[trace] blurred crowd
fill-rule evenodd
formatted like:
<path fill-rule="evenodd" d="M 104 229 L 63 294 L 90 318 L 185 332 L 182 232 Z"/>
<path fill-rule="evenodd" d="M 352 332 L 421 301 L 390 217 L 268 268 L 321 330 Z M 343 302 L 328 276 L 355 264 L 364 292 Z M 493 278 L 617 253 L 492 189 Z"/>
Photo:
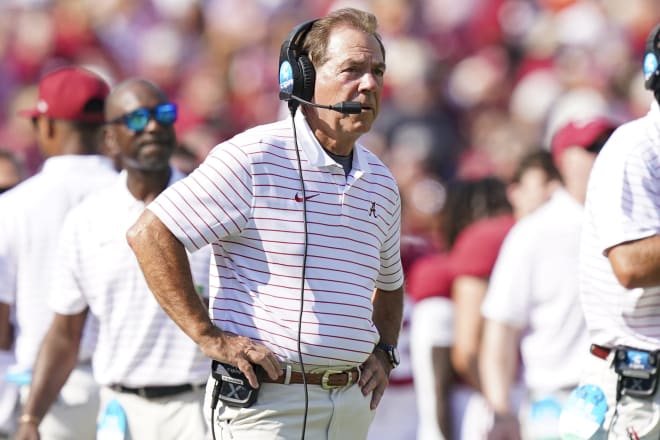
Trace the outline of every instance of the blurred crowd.
<path fill-rule="evenodd" d="M 509 179 L 518 159 L 528 150 L 545 146 L 552 131 L 570 112 L 598 111 L 604 108 L 626 118 L 646 112 L 650 98 L 643 90 L 640 65 L 645 38 L 660 13 L 660 4 L 651 0 L 469 0 L 458 2 L 446 0 L 366 0 L 346 2 L 341 0 L 104 0 L 4 0 L 0 6 L 0 147 L 16 151 L 33 173 L 41 163 L 28 120 L 17 118 L 16 111 L 33 105 L 39 76 L 61 65 L 77 64 L 93 68 L 114 83 L 133 75 L 152 79 L 169 93 L 181 108 L 176 128 L 180 141 L 200 161 L 216 143 L 257 123 L 275 120 L 283 113 L 277 98 L 277 65 L 281 41 L 294 24 L 347 4 L 373 11 L 378 17 L 387 52 L 386 92 L 378 124 L 367 143 L 382 155 L 394 171 L 404 192 L 421 212 L 409 214 L 408 227 L 420 228 L 417 217 L 438 206 L 416 202 L 438 186 L 416 183 L 427 177 L 444 181 L 458 175 L 496 175 Z"/>
<path fill-rule="evenodd" d="M 497 179 L 504 185 L 518 182 L 521 160 L 533 153 L 549 149 L 555 131 L 573 118 L 605 115 L 621 123 L 647 113 L 653 95 L 644 89 L 641 65 L 646 37 L 660 16 L 660 3 L 652 0 L 307 0 L 4 0 L 0 1 L 0 150 L 12 151 L 25 167 L 25 176 L 35 173 L 42 161 L 29 120 L 19 117 L 16 111 L 34 106 L 38 80 L 43 74 L 63 65 L 77 64 L 94 70 L 113 84 L 133 76 L 149 78 L 163 88 L 179 107 L 179 118 L 175 126 L 180 145 L 174 164 L 186 173 L 196 166 L 217 143 L 252 126 L 285 117 L 284 106 L 278 99 L 277 66 L 281 41 L 295 24 L 345 5 L 372 11 L 377 16 L 387 52 L 384 96 L 379 120 L 363 142 L 389 165 L 400 187 L 403 203 L 404 264 L 410 265 L 418 254 L 447 250 L 468 221 L 453 223 L 456 231 L 448 230 L 446 202 L 455 189 L 452 182 L 485 178 Z M 410 365 L 404 365 L 397 375 L 412 375 Z M 405 376 L 399 382 L 410 385 Z"/>

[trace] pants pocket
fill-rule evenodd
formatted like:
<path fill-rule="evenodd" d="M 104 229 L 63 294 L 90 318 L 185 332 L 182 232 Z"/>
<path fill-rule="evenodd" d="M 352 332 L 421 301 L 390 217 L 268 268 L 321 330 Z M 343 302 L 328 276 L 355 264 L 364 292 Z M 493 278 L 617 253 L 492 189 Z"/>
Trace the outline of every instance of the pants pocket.
<path fill-rule="evenodd" d="M 612 428 L 612 433 L 616 434 L 616 438 L 629 438 L 630 434 L 629 430 L 632 428 L 641 439 L 647 436 L 656 439 L 660 433 L 660 406 L 658 403 L 658 393 L 654 397 L 647 400 L 623 396 L 617 406 L 617 415 Z"/>

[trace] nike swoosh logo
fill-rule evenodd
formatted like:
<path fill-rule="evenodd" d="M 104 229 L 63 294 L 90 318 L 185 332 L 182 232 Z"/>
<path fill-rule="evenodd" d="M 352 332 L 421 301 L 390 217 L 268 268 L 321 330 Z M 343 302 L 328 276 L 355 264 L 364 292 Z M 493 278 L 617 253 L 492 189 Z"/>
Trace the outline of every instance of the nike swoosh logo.
<path fill-rule="evenodd" d="M 303 197 L 300 193 L 296 193 L 295 197 L 294 198 L 296 202 L 302 202 L 305 200 L 309 200 L 319 195 L 319 193 L 314 194 L 307 196 L 303 198 Z"/>

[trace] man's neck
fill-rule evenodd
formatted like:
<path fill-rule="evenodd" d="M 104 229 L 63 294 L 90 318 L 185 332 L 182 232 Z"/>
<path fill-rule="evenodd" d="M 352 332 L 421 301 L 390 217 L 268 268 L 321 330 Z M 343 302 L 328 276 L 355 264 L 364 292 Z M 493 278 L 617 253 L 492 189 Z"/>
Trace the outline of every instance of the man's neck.
<path fill-rule="evenodd" d="M 168 169 L 156 171 L 147 171 L 132 169 L 127 169 L 127 186 L 130 193 L 138 200 L 140 200 L 147 204 L 157 197 L 168 185 L 172 172 L 169 167 Z"/>

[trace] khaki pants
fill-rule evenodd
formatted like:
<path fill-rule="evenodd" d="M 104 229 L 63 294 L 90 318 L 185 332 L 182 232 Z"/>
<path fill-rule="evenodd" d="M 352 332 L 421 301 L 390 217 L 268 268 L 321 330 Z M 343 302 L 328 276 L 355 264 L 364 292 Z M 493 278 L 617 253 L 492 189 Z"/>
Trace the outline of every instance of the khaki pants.
<path fill-rule="evenodd" d="M 301 438 L 304 412 L 304 386 L 300 384 L 285 385 L 281 384 L 261 383 L 257 402 L 249 408 L 229 408 L 218 402 L 215 413 L 215 435 L 217 440 L 285 440 Z M 363 396 L 358 385 L 353 385 L 326 391 L 319 385 L 308 385 L 308 409 L 305 434 L 305 439 L 322 440 L 357 440 L 366 439 L 369 427 L 375 412 L 370 410 L 371 395 Z M 210 378 L 207 385 L 207 391 L 204 409 L 208 414 L 207 420 L 210 420 L 210 398 L 215 380 Z"/>
<path fill-rule="evenodd" d="M 207 438 L 207 425 L 202 407 L 204 396 L 204 388 L 178 394 L 171 396 L 153 399 L 146 399 L 134 394 L 117 392 L 104 386 L 101 390 L 101 413 L 109 401 L 114 400 L 118 401 L 126 414 L 127 426 L 126 440 L 177 440 L 181 439 L 202 440 Z"/>
<path fill-rule="evenodd" d="M 581 383 L 598 385 L 605 393 L 608 404 L 608 410 L 604 424 L 592 438 L 594 440 L 606 440 L 618 439 L 627 440 L 631 438 L 627 430 L 633 428 L 640 440 L 657 440 L 660 436 L 660 392 L 656 391 L 655 395 L 647 398 L 634 398 L 623 395 L 618 404 L 615 403 L 617 376 L 611 365 L 612 353 L 607 361 L 591 356 L 589 367 Z"/>

